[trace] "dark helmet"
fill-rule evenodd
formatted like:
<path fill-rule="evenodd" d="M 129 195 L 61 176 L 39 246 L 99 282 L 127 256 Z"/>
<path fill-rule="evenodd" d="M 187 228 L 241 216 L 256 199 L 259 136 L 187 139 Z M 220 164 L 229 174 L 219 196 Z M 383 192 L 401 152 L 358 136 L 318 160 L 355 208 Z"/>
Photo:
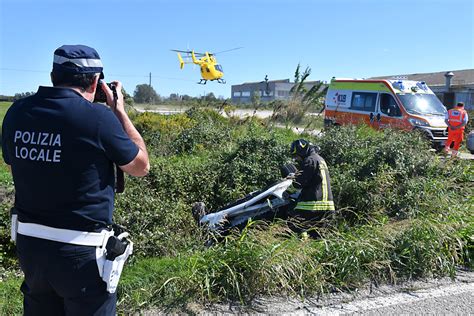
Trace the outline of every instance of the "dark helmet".
<path fill-rule="evenodd" d="M 464 107 L 464 103 L 462 102 L 458 102 L 456 106 L 459 107 Z"/>
<path fill-rule="evenodd" d="M 290 153 L 293 155 L 297 155 L 304 158 L 304 157 L 308 156 L 308 155 L 310 151 L 311 143 L 303 139 L 298 139 L 300 140 L 295 140 L 291 145 L 290 149 Z"/>

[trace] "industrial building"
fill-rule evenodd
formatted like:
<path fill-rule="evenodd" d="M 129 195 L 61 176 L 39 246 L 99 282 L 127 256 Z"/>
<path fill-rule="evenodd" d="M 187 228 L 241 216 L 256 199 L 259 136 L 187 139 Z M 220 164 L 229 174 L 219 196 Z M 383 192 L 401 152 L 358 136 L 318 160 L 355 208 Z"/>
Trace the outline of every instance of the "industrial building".
<path fill-rule="evenodd" d="M 231 90 L 231 99 L 233 104 L 244 104 L 252 102 L 252 97 L 256 96 L 260 98 L 260 102 L 269 102 L 275 100 L 288 100 L 290 97 L 290 91 L 294 84 L 288 79 L 281 80 L 266 80 L 259 82 L 248 82 L 237 85 L 232 85 Z M 305 82 L 305 86 L 308 90 L 313 86 L 320 83 L 320 81 L 310 81 Z"/>

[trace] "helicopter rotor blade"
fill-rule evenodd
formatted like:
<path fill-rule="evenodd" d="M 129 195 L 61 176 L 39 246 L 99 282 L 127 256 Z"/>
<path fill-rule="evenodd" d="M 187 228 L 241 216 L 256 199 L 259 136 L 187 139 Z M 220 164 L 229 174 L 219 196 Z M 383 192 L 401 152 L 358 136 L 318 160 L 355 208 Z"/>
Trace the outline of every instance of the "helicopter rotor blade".
<path fill-rule="evenodd" d="M 186 50 L 188 51 L 183 50 L 179 50 L 171 49 L 171 51 L 182 53 L 191 54 L 192 52 L 192 50 Z M 205 53 L 194 52 L 195 56 L 197 57 L 201 57 L 205 56 Z M 207 54 L 211 55 L 213 54 L 209 53 Z"/>
<path fill-rule="evenodd" d="M 193 51 L 189 51 L 179 50 L 171 49 L 171 51 L 183 53 L 190 53 Z"/>
<path fill-rule="evenodd" d="M 227 52 L 233 51 L 236 50 L 244 48 L 242 47 L 235 47 L 237 48 L 227 49 L 229 50 L 220 51 L 216 53 L 210 53 L 213 55 L 221 54 Z"/>

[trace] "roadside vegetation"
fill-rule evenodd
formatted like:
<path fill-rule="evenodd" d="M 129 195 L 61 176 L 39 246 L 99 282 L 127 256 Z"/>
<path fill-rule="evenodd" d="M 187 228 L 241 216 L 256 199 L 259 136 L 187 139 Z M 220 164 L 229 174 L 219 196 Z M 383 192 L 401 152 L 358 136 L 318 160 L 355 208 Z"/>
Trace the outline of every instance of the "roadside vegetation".
<path fill-rule="evenodd" d="M 3 160 L 4 159 L 0 159 L 0 192 L 3 191 L 1 187 L 4 187 L 4 189 L 10 186 L 12 179 L 11 180 L 11 175 L 6 165 Z M 11 102 L 0 102 L 0 128 L 2 125 L 4 116 L 5 116 L 7 110 L 11 104 Z M 0 146 L 1 144 L 1 128 L 0 130 Z M 1 146 L 0 147 L 0 156 L 2 152 Z M 0 193 L 0 197 L 1 197 L 1 193 Z"/>
<path fill-rule="evenodd" d="M 151 157 L 151 173 L 143 179 L 127 178 L 125 193 L 117 196 L 115 221 L 129 229 L 135 244 L 134 254 L 124 271 L 119 288 L 119 309 L 121 313 L 131 313 L 158 308 L 169 310 L 176 308 L 184 310 L 190 302 L 204 303 L 233 300 L 246 302 L 259 295 L 286 295 L 302 297 L 335 291 L 351 290 L 366 282 L 378 283 L 397 283 L 411 278 L 453 276 L 458 266 L 472 267 L 474 248 L 474 187 L 474 167 L 471 161 L 442 159 L 430 150 L 422 135 L 386 130 L 381 132 L 363 127 L 343 127 L 328 130 L 321 138 L 294 134 L 291 130 L 273 127 L 269 122 L 252 117 L 242 120 L 234 117 L 224 118 L 213 110 L 193 108 L 184 113 L 168 116 L 146 113 L 133 113 L 132 118 L 148 144 Z M 289 232 L 284 221 L 270 223 L 250 222 L 242 232 L 236 231 L 211 247 L 204 246 L 213 236 L 198 226 L 191 215 L 191 205 L 197 201 L 205 202 L 209 209 L 215 210 L 234 200 L 273 182 L 280 178 L 280 166 L 289 161 L 288 147 L 291 142 L 302 136 L 319 144 L 330 169 L 333 191 L 338 212 L 332 224 L 320 230 L 321 240 L 306 239 Z M 0 314 L 21 314 L 20 276 L 13 245 L 9 241 L 9 224 L 7 212 L 13 200 L 4 198 L 0 205 L 0 273 Z"/>

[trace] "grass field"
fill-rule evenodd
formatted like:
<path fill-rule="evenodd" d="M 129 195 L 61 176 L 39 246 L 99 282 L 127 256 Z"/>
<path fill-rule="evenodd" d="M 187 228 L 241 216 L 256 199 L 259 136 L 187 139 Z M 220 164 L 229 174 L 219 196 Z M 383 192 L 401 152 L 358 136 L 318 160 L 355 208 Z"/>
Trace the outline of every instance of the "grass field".
<path fill-rule="evenodd" d="M 3 186 L 10 184 L 12 181 L 11 175 L 6 165 L 3 160 L 4 159 L 0 159 L 0 185 L 5 185 Z M 8 109 L 12 103 L 10 102 L 0 102 L 0 126 L 2 125 L 3 121 L 3 119 Z M 0 157 L 2 152 L 1 147 L 0 149 Z M 1 135 L 1 130 L 0 132 L 0 137 Z"/>
<path fill-rule="evenodd" d="M 3 119 L 6 113 L 6 112 L 12 103 L 13 102 L 0 102 L 0 126 L 3 122 Z"/>

